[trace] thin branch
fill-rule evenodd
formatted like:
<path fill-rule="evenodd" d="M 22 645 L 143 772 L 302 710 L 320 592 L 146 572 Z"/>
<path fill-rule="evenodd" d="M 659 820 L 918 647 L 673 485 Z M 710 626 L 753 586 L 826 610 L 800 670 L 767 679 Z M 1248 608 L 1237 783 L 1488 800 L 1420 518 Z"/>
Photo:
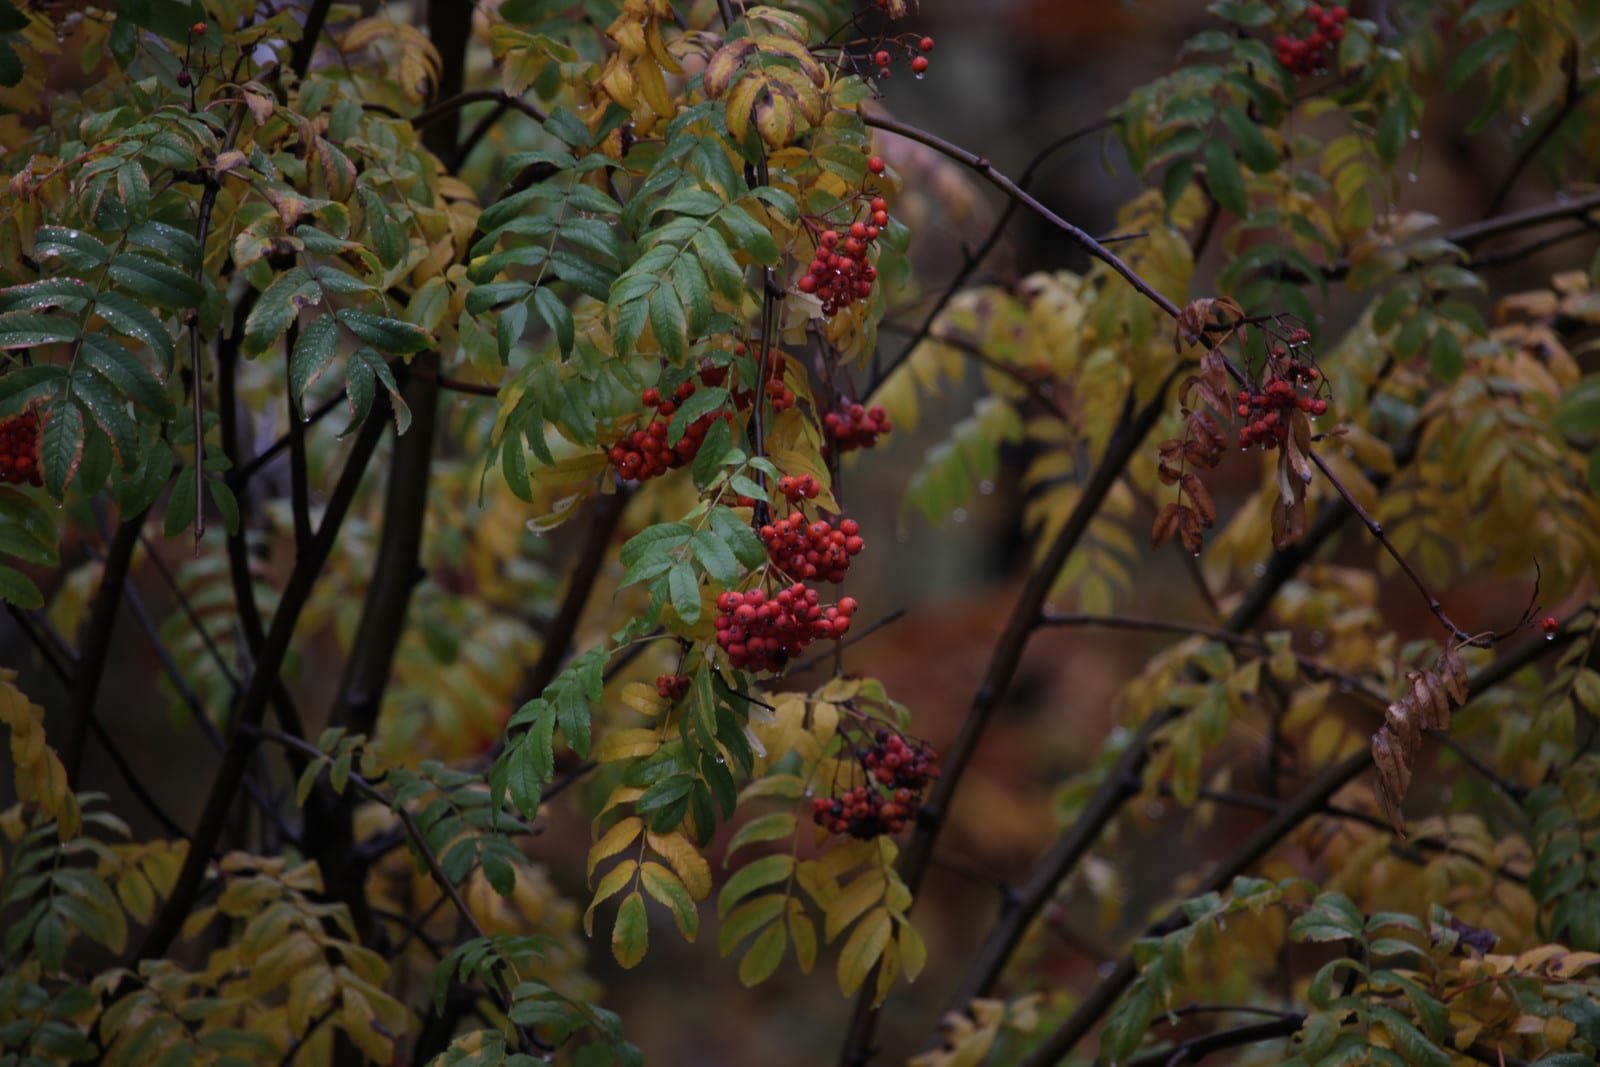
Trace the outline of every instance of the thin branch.
<path fill-rule="evenodd" d="M 995 647 L 981 684 L 973 697 L 957 739 L 941 759 L 941 776 L 923 808 L 901 862 L 901 876 L 914 898 L 931 859 L 944 813 L 991 717 L 1010 686 L 1028 640 L 1034 630 L 1049 591 L 1121 472 L 1163 414 L 1175 371 L 1162 382 L 1146 406 L 1135 414 L 1126 410 L 1102 460 L 1084 486 L 1075 508 L 1019 595 L 1006 628 Z M 878 1013 L 867 990 L 859 995 L 840 1061 L 847 1067 L 867 1062 Z M 1131 408 L 1134 394 L 1131 390 L 1126 400 Z"/>
<path fill-rule="evenodd" d="M 1474 636 L 1457 626 L 1409 563 L 1386 536 L 1378 522 L 1371 517 L 1327 464 L 1320 454 L 1314 450 L 1308 450 L 1313 462 L 1355 515 L 1360 519 L 1370 534 L 1386 551 L 1426 601 L 1430 610 L 1449 631 L 1454 638 L 1461 643 L 1484 647 L 1492 643 L 1492 637 Z"/>
<path fill-rule="evenodd" d="M 523 677 L 511 704 L 515 708 L 540 695 L 558 673 L 568 654 L 584 611 L 589 602 L 621 517 L 632 494 L 628 486 L 619 484 L 613 493 L 598 492 L 592 496 L 588 528 L 584 534 L 577 559 L 570 566 L 570 578 L 556 615 L 543 633 L 540 658 Z"/>
<path fill-rule="evenodd" d="M 993 166 L 989 160 L 917 127 L 881 114 L 863 112 L 862 117 L 866 125 L 897 134 L 918 142 L 974 170 L 1008 195 L 1059 229 L 1088 254 L 1106 264 L 1135 290 L 1173 318 L 1177 318 L 1181 311 L 1172 301 L 1152 288 L 1139 274 L 1087 232 L 1065 220 L 1045 206 Z"/>
<path fill-rule="evenodd" d="M 1214 1052 L 1269 1040 L 1291 1037 L 1299 1031 L 1306 1018 L 1305 1014 L 1272 1012 L 1279 1017 L 1270 1021 L 1243 1025 L 1183 1041 L 1171 1048 L 1154 1050 L 1129 1060 L 1129 1067 L 1158 1067 L 1197 1063 Z"/>
<path fill-rule="evenodd" d="M 861 395 L 869 397 L 910 355 L 926 337 L 940 314 L 998 244 L 1005 230 L 1019 209 L 1020 202 L 1009 198 L 1004 209 L 991 227 L 989 232 L 975 250 L 963 250 L 963 265 L 941 291 L 933 306 L 898 354 L 886 367 L 878 367 L 875 352 L 874 370 L 870 383 Z M 1111 119 L 1102 119 L 1061 137 L 1040 149 L 1025 167 L 1017 182 L 1019 187 L 1027 188 L 1040 165 L 1057 151 L 1084 137 L 1107 129 L 1111 124 Z"/>
<path fill-rule="evenodd" d="M 306 15 L 306 21 L 300 38 L 295 44 L 291 54 L 290 66 L 298 79 L 303 79 L 308 72 L 314 52 L 330 9 L 332 5 L 332 0 L 314 0 Z"/>
<path fill-rule="evenodd" d="M 281 684 L 280 673 L 300 615 L 307 603 L 386 426 L 385 411 L 376 409 L 358 431 L 339 481 L 329 499 L 320 527 L 307 553 L 297 559 L 274 615 L 248 688 L 235 715 L 236 729 L 214 780 L 184 864 L 165 903 L 129 962 L 165 955 L 200 891 L 211 853 L 225 825 L 235 792 L 258 742 L 238 729 L 244 726 L 259 727 L 275 684 Z"/>
<path fill-rule="evenodd" d="M 108 757 L 134 797 L 161 826 L 168 836 L 177 839 L 185 838 L 186 833 L 180 824 L 168 814 L 134 771 L 121 746 L 115 743 L 98 717 L 91 714 L 88 720 L 89 728 L 104 747 Z M 8 601 L 6 606 L 21 629 L 35 645 L 51 672 L 64 687 L 71 688 L 78 657 L 68 649 L 57 647 L 42 622 Z"/>
<path fill-rule="evenodd" d="M 297 412 L 298 400 L 292 393 L 293 385 L 289 384 L 287 397 L 288 421 L 287 436 L 289 441 L 290 469 L 289 485 L 295 548 L 297 552 L 303 550 L 313 536 L 310 514 L 308 460 L 306 442 L 306 425 Z M 298 323 L 291 323 L 284 340 L 285 384 L 296 381 L 292 372 L 293 352 L 298 334 Z"/>
<path fill-rule="evenodd" d="M 238 491 L 264 468 L 290 447 L 290 433 L 286 432 L 247 463 L 228 472 L 224 477 L 230 488 Z M 303 419 L 303 428 L 308 429 L 322 420 L 342 405 L 346 398 L 346 393 L 341 389 L 338 394 L 325 401 Z"/>
<path fill-rule="evenodd" d="M 1528 139 L 1495 191 L 1484 214 L 1491 217 L 1501 209 L 1522 173 L 1586 96 L 1589 85 L 1580 83 L 1578 76 L 1578 50 L 1575 43 L 1563 56 L 1566 77 L 1561 104 L 1556 111 L 1537 133 Z"/>
<path fill-rule="evenodd" d="M 85 744 L 95 704 L 109 657 L 116 617 L 143 522 L 148 509 L 122 519 L 109 545 L 95 599 L 80 647 L 66 712 L 67 726 L 59 752 L 69 789 L 77 789 Z"/>
<path fill-rule="evenodd" d="M 784 676 L 789 677 L 809 671 L 825 661 L 833 658 L 836 650 L 842 650 L 857 644 L 878 631 L 902 618 L 906 613 L 906 608 L 897 608 L 885 614 L 866 627 L 853 632 L 846 638 L 835 642 L 836 649 L 831 649 L 801 661 L 789 667 Z"/>
<path fill-rule="evenodd" d="M 1063 422 L 1071 421 L 1049 390 L 1049 384 L 1029 377 L 1018 368 L 991 357 L 969 339 L 942 334 L 935 334 L 920 327 L 914 328 L 906 324 L 885 320 L 879 324 L 879 329 L 904 334 L 920 333 L 925 340 L 950 346 L 973 359 L 981 365 L 1021 385 L 1030 395 L 1048 408 L 1050 412 Z"/>
<path fill-rule="evenodd" d="M 416 129 L 421 129 L 443 118 L 454 116 L 465 106 L 480 102 L 493 102 L 501 107 L 514 109 L 542 124 L 549 118 L 541 109 L 518 96 L 511 95 L 499 90 L 470 90 L 456 94 L 411 117 L 410 122 Z"/>

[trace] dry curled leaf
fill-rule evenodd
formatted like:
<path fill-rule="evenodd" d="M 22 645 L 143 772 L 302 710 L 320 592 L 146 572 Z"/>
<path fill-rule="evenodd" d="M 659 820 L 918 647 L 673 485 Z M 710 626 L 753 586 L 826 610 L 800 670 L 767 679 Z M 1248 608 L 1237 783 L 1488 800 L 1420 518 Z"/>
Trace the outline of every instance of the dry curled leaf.
<path fill-rule="evenodd" d="M 1386 708 L 1384 725 L 1371 736 L 1371 754 L 1378 773 L 1378 799 L 1385 816 L 1398 835 L 1404 836 L 1404 816 L 1401 808 L 1426 730 L 1448 730 L 1451 704 L 1463 704 L 1469 693 L 1465 670 L 1455 648 L 1446 648 L 1429 670 L 1407 672 L 1407 693 Z"/>
<path fill-rule="evenodd" d="M 1158 549 L 1171 539 L 1178 527 L 1179 517 L 1179 505 L 1175 502 L 1169 502 L 1159 512 L 1152 527 L 1151 539 L 1152 549 Z"/>
<path fill-rule="evenodd" d="M 1211 310 L 1215 302 L 1213 298 L 1202 298 L 1192 301 L 1183 308 L 1176 321 L 1174 344 L 1175 352 L 1181 353 L 1185 345 L 1195 345 L 1203 342 L 1210 317 Z"/>

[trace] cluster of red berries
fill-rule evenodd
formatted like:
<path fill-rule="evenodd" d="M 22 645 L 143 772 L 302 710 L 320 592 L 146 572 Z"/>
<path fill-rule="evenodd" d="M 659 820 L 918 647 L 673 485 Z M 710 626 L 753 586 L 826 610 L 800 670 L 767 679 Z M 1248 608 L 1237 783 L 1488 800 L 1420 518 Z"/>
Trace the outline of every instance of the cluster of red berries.
<path fill-rule="evenodd" d="M 766 377 L 757 389 L 767 396 L 774 411 L 778 412 L 794 407 L 796 400 L 795 394 L 782 379 L 782 362 L 780 358 L 769 357 Z M 749 407 L 756 394 L 750 390 L 736 390 L 733 395 L 736 406 L 742 410 Z M 747 350 L 743 342 L 735 344 L 733 351 L 736 356 L 743 357 Z M 702 380 L 709 385 L 721 385 L 721 376 L 714 382 L 707 380 L 702 369 Z M 718 368 L 723 376 L 727 368 Z"/>
<path fill-rule="evenodd" d="M 914 819 L 923 789 L 940 775 L 931 748 L 921 743 L 908 743 L 903 737 L 883 727 L 875 732 L 873 745 L 856 748 L 855 755 L 869 777 L 868 783 L 855 787 L 836 798 L 815 798 L 812 803 L 814 822 L 830 832 L 864 838 L 899 832 Z"/>
<path fill-rule="evenodd" d="M 657 409 L 650 422 L 611 446 L 607 454 L 624 479 L 643 481 L 692 462 L 712 424 L 719 419 L 733 423 L 733 414 L 725 410 L 711 412 L 690 423 L 676 445 L 668 446 L 669 425 L 679 406 L 696 392 L 696 384 L 691 380 L 686 380 L 678 386 L 671 399 L 664 399 L 656 386 L 645 389 L 640 398 L 645 407 Z M 725 376 L 726 368 L 711 368 L 711 378 Z"/>
<path fill-rule="evenodd" d="M 1288 34 L 1280 35 L 1273 44 L 1278 61 L 1293 74 L 1306 75 L 1327 67 L 1333 47 L 1344 38 L 1348 11 L 1343 5 L 1324 9 L 1320 4 L 1312 3 L 1304 14 L 1310 25 L 1311 32 L 1303 38 Z"/>
<path fill-rule="evenodd" d="M 808 524 L 802 512 L 794 511 L 785 518 L 762 526 L 759 532 L 773 564 L 792 578 L 834 583 L 843 581 L 852 558 L 865 548 L 857 520 L 843 518 L 836 529 L 829 521 L 819 519 Z"/>
<path fill-rule="evenodd" d="M 814 499 L 820 494 L 821 486 L 810 473 L 796 476 L 783 476 L 778 479 L 777 486 L 780 493 L 793 505 L 803 499 Z"/>
<path fill-rule="evenodd" d="M 816 590 L 797 582 L 769 597 L 760 587 L 744 592 L 726 591 L 716 599 L 719 614 L 714 623 L 718 641 L 735 669 L 758 671 L 778 671 L 791 658 L 800 654 L 810 641 L 840 638 L 847 632 L 858 603 L 851 597 L 842 598 L 835 606 L 822 607 Z"/>
<path fill-rule="evenodd" d="M 0 482 L 15 484 L 27 483 L 36 486 L 43 485 L 39 456 L 39 437 L 40 425 L 38 417 L 33 411 L 0 421 Z"/>
<path fill-rule="evenodd" d="M 1237 417 L 1246 421 L 1240 432 L 1240 447 L 1245 450 L 1257 444 L 1267 450 L 1277 449 L 1287 441 L 1291 424 L 1290 412 L 1297 410 L 1314 417 L 1325 414 L 1328 407 L 1326 399 L 1300 393 L 1301 386 L 1313 388 L 1322 377 L 1316 366 L 1288 356 L 1289 349 L 1283 344 L 1273 344 L 1270 351 L 1269 380 L 1257 393 L 1244 388 L 1235 395 Z M 1283 337 L 1289 346 L 1305 344 L 1310 341 L 1310 332 L 1298 327 Z"/>
<path fill-rule="evenodd" d="M 875 446 L 879 436 L 889 433 L 891 429 L 890 421 L 884 408 L 876 405 L 869 408 L 842 398 L 838 411 L 828 413 L 823 419 L 824 434 L 833 450 L 842 453 L 858 449 L 869 449 Z"/>
<path fill-rule="evenodd" d="M 822 303 L 824 315 L 831 316 L 844 307 L 871 294 L 878 270 L 867 259 L 869 250 L 888 221 L 885 198 L 875 197 L 870 201 L 872 221 L 854 221 L 844 236 L 834 229 L 825 229 L 819 234 L 815 257 L 797 284 L 801 292 L 818 296 Z"/>
<path fill-rule="evenodd" d="M 930 66 L 926 54 L 933 50 L 935 43 L 932 37 L 921 37 L 916 49 L 923 54 L 914 54 L 910 66 L 914 74 L 920 79 Z M 881 48 L 873 54 L 873 61 L 878 69 L 878 78 L 885 79 L 890 78 L 890 68 L 893 61 L 893 54 L 887 49 Z"/>
<path fill-rule="evenodd" d="M 657 677 L 656 682 L 657 691 L 660 697 L 674 703 L 682 699 L 687 693 L 690 686 L 690 677 L 674 674 L 662 674 Z"/>
<path fill-rule="evenodd" d="M 915 798 L 910 790 L 898 790 L 893 797 L 887 797 L 876 788 L 858 786 L 834 798 L 815 797 L 812 802 L 813 821 L 831 833 L 866 839 L 901 832 L 913 820 L 915 813 Z"/>

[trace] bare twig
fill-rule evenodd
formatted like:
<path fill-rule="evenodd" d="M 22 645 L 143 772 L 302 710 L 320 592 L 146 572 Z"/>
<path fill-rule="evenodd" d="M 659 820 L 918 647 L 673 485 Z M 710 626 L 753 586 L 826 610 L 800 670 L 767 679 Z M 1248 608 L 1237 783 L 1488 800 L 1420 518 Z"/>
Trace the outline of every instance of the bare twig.
<path fill-rule="evenodd" d="M 83 753 L 93 711 L 109 656 L 116 617 L 146 511 L 122 518 L 108 549 L 98 589 L 81 644 L 67 709 L 67 726 L 59 752 L 70 789 L 77 788 Z"/>

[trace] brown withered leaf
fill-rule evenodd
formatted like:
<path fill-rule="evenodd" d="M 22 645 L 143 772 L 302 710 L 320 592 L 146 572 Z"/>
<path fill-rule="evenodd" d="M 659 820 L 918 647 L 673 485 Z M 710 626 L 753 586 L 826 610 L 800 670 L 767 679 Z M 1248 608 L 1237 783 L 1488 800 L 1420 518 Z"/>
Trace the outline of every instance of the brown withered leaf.
<path fill-rule="evenodd" d="M 1158 549 L 1171 539 L 1178 527 L 1179 517 L 1179 505 L 1175 502 L 1169 502 L 1159 512 L 1152 527 L 1151 539 L 1152 549 Z"/>
<path fill-rule="evenodd" d="M 1197 475 L 1192 472 L 1185 472 L 1182 478 L 1183 491 L 1190 501 L 1203 526 L 1208 529 L 1214 527 L 1217 513 L 1213 499 L 1208 489 Z"/>
<path fill-rule="evenodd" d="M 1221 463 L 1222 449 L 1211 446 L 1192 438 L 1185 446 L 1185 456 L 1189 462 L 1204 469 L 1215 469 Z"/>
<path fill-rule="evenodd" d="M 1200 517 L 1192 508 L 1179 505 L 1179 537 L 1184 549 L 1193 555 L 1198 555 L 1203 545 L 1203 529 Z"/>
<path fill-rule="evenodd" d="M 1306 523 L 1305 509 L 1303 497 L 1294 501 L 1287 501 L 1280 495 L 1273 508 L 1272 517 L 1273 546 L 1281 552 L 1297 542 L 1304 536 Z"/>
<path fill-rule="evenodd" d="M 1400 807 L 1411 778 L 1410 761 L 1403 758 L 1396 748 L 1391 736 L 1387 730 L 1381 729 L 1372 736 L 1371 751 L 1378 778 L 1377 797 L 1384 814 L 1397 834 L 1403 837 L 1405 830 L 1404 817 Z"/>
<path fill-rule="evenodd" d="M 1389 703 L 1385 713 L 1385 724 L 1396 744 L 1398 751 L 1410 761 L 1420 745 L 1424 723 L 1408 699 Z"/>
<path fill-rule="evenodd" d="M 1209 446 L 1219 450 L 1226 448 L 1227 441 L 1221 425 L 1211 413 L 1203 410 L 1185 409 L 1184 412 L 1191 434 Z"/>
<path fill-rule="evenodd" d="M 1437 660 L 1436 666 L 1448 695 L 1458 705 L 1465 703 L 1469 694 L 1468 675 L 1456 649 L 1448 646 Z"/>
<path fill-rule="evenodd" d="M 1310 441 L 1311 435 L 1309 418 L 1305 412 L 1295 410 L 1290 417 L 1290 433 L 1283 449 L 1295 473 L 1303 483 L 1309 484 L 1313 478 L 1312 467 L 1309 457 L 1311 445 Z"/>
<path fill-rule="evenodd" d="M 1229 380 L 1226 360 L 1219 348 L 1211 348 L 1202 356 L 1200 368 L 1202 378 L 1208 387 L 1218 394 L 1226 397 L 1229 385 Z M 1227 409 L 1228 405 L 1224 399 L 1223 410 Z"/>
<path fill-rule="evenodd" d="M 1158 477 L 1163 484 L 1168 485 L 1174 485 L 1180 480 L 1182 473 L 1180 469 L 1171 466 L 1165 462 L 1161 462 L 1158 466 Z"/>
<path fill-rule="evenodd" d="M 1194 345 L 1203 343 L 1212 308 L 1216 301 L 1211 298 L 1202 298 L 1190 302 L 1177 317 L 1174 342 L 1175 352 L 1181 354 L 1185 344 Z"/>
<path fill-rule="evenodd" d="M 1425 729 L 1448 729 L 1450 718 L 1450 704 L 1439 678 L 1431 672 L 1413 672 L 1407 672 L 1407 679 L 1411 686 L 1411 702 L 1423 713 L 1421 725 Z"/>
<path fill-rule="evenodd" d="M 1158 446 L 1159 459 L 1165 463 L 1175 463 L 1181 460 L 1185 450 L 1185 442 L 1177 438 L 1170 438 L 1161 442 Z"/>

